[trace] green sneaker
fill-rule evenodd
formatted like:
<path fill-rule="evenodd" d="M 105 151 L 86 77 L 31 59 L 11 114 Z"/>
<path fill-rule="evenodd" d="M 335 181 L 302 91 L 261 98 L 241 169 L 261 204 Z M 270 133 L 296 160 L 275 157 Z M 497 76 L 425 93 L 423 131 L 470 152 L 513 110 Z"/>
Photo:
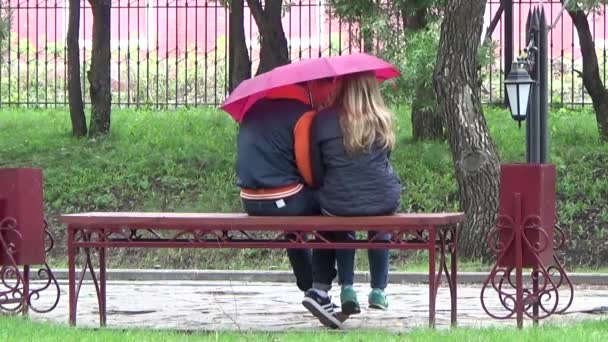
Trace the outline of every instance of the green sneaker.
<path fill-rule="evenodd" d="M 341 306 L 342 314 L 349 316 L 349 315 L 356 314 L 360 314 L 360 308 L 355 290 L 350 286 L 342 287 L 341 294 L 340 292 Z"/>
<path fill-rule="evenodd" d="M 388 300 L 386 295 L 384 291 L 380 289 L 372 289 L 368 297 L 369 304 L 369 308 L 374 309 L 386 310 L 388 307 Z"/>

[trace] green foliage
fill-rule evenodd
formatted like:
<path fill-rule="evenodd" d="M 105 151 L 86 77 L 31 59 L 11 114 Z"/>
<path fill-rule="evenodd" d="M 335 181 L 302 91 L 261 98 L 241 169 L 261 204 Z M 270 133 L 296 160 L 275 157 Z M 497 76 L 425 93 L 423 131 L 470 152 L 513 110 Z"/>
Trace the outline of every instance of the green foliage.
<path fill-rule="evenodd" d="M 226 86 L 227 69 L 225 37 L 218 37 L 217 48 L 205 54 L 197 53 L 193 46 L 186 48 L 189 53 L 177 56 L 173 55 L 160 56 L 154 52 L 146 53 L 135 44 L 128 49 L 124 48 L 112 50 L 112 99 L 114 104 L 129 105 L 137 103 L 147 107 L 165 108 L 177 104 L 185 104 L 220 103 L 224 98 Z M 0 63 L 0 90 L 0 103 L 15 102 L 28 102 L 43 108 L 47 103 L 56 104 L 67 103 L 67 71 L 66 67 L 67 51 L 65 45 L 60 42 L 50 43 L 37 53 L 38 49 L 34 44 L 26 39 L 18 40 L 13 34 L 10 45 L 3 57 L 12 63 Z M 81 72 L 82 89 L 85 102 L 90 102 L 89 84 L 85 72 Z M 88 70 L 90 66 L 90 59 L 81 60 L 81 71 Z"/>
<path fill-rule="evenodd" d="M 425 97 L 418 99 L 423 107 L 433 111 L 436 107 L 436 101 L 432 84 L 439 40 L 439 32 L 437 23 L 431 23 L 426 28 L 416 31 L 408 31 L 401 43 L 402 47 L 396 46 L 392 49 L 383 51 L 383 56 L 392 61 L 402 72 L 402 76 L 395 81 L 398 90 L 393 92 L 385 91 L 386 98 L 392 103 L 412 103 L 416 95 Z M 420 87 L 431 90 L 428 92 L 415 94 Z"/>
<path fill-rule="evenodd" d="M 608 0 L 561 0 L 562 3 L 565 3 L 569 10 L 570 9 L 576 10 L 578 9 L 585 10 L 583 11 L 600 12 L 602 9 L 602 5 L 608 4 Z"/>
<path fill-rule="evenodd" d="M 367 17 L 372 17 L 377 15 L 378 9 L 377 3 L 373 0 L 329 0 L 327 4 L 330 6 L 329 8 L 332 13 L 340 16 L 344 21 L 354 23 L 363 21 Z"/>
<path fill-rule="evenodd" d="M 433 111 L 437 105 L 432 83 L 439 43 L 440 23 L 437 18 L 432 18 L 426 27 L 420 30 L 406 32 L 404 36 L 399 42 L 388 45 L 386 49 L 380 52 L 381 56 L 391 61 L 402 70 L 402 76 L 394 82 L 398 91 L 386 91 L 385 94 L 391 103 L 412 103 L 416 95 L 419 103 L 425 109 Z M 478 64 L 483 68 L 489 66 L 495 59 L 496 44 L 492 43 L 481 47 L 478 51 Z M 420 88 L 429 90 L 425 92 L 416 92 Z M 480 81 L 484 81 L 484 74 L 480 73 Z"/>
<path fill-rule="evenodd" d="M 538 327 L 528 326 L 521 331 L 513 327 L 438 329 L 417 329 L 399 333 L 384 331 L 345 330 L 338 333 L 329 331 L 291 332 L 181 332 L 145 329 L 98 329 L 76 328 L 58 324 L 35 322 L 19 316 L 14 317 L 1 317 L 0 322 L 0 339 L 7 342 L 28 341 L 38 341 L 42 342 L 55 341 L 61 342 L 80 341 L 134 342 L 145 341 L 171 342 L 176 341 L 232 341 L 247 342 L 251 341 L 296 342 L 323 341 L 332 342 L 355 341 L 459 341 L 515 341 L 527 342 L 550 341 L 601 341 L 606 339 L 608 327 L 608 320 L 591 321 L 556 325 L 544 324 Z"/>
<path fill-rule="evenodd" d="M 364 37 L 366 33 L 371 33 L 379 48 L 374 52 L 379 56 L 389 61 L 398 67 L 402 72 L 402 77 L 383 84 L 385 96 L 389 103 L 396 104 L 412 103 L 417 96 L 417 103 L 425 110 L 434 110 L 437 105 L 432 86 L 432 79 L 434 71 L 438 48 L 441 16 L 439 14 L 443 2 L 438 0 L 402 0 L 387 2 L 379 2 L 371 0 L 331 0 L 329 3 L 332 13 L 340 16 L 348 22 L 356 23 L 355 32 Z M 427 27 L 416 30 L 405 29 L 402 21 L 407 20 L 404 16 L 411 16 L 418 10 L 426 10 Z M 494 59 L 495 44 L 479 48 L 478 62 L 482 67 L 491 64 Z M 418 91 L 424 89 L 429 91 Z"/>
<path fill-rule="evenodd" d="M 379 56 L 393 63 L 405 74 L 409 75 L 410 71 L 407 67 L 403 52 L 406 48 L 406 37 L 402 22 L 402 14 L 401 9 L 406 5 L 408 1 L 400 1 L 381 3 L 371 0 L 358 0 L 354 1 L 344 0 L 330 0 L 328 4 L 333 15 L 340 16 L 344 21 L 356 24 L 351 27 L 353 35 L 368 41 L 375 40 L 378 47 L 375 53 Z M 387 82 L 383 86 L 386 99 L 391 103 L 402 103 L 406 100 L 411 100 L 411 95 L 408 99 L 408 92 L 414 90 L 409 88 L 410 84 L 405 80 L 401 78 Z M 361 40 L 357 38 L 353 43 L 357 44 Z"/>
<path fill-rule="evenodd" d="M 112 60 L 121 60 L 120 67 L 116 66 L 117 74 L 116 81 L 121 85 L 113 90 L 113 101 L 123 104 L 134 103 L 140 103 L 148 107 L 166 108 L 171 107 L 175 104 L 185 104 L 220 103 L 223 99 L 226 87 L 226 62 L 225 47 L 220 38 L 218 42 L 218 49 L 204 55 L 192 53 L 180 56 L 161 57 L 154 53 L 150 53 L 145 60 L 141 60 L 141 53 L 135 48 L 130 51 L 121 51 L 121 56 L 115 55 Z M 193 47 L 187 50 L 193 51 Z"/>
<path fill-rule="evenodd" d="M 15 34 L 10 34 L 10 43 L 3 56 L 5 63 L 0 63 L 0 90 L 0 103 L 15 102 L 28 102 L 43 107 L 47 103 L 58 103 L 67 102 L 67 91 L 65 78 L 64 55 L 60 57 L 52 57 L 52 52 L 46 55 L 42 54 L 36 55 L 36 47 L 25 40 L 18 41 Z"/>
<path fill-rule="evenodd" d="M 0 0 L 0 65 L 3 63 L 6 47 L 10 39 L 10 35 L 12 24 L 12 12 L 8 5 L 9 0 Z"/>
<path fill-rule="evenodd" d="M 236 212 L 241 210 L 235 179 L 234 163 L 237 126 L 229 116 L 214 109 L 197 108 L 171 111 L 135 110 L 114 110 L 113 115 L 113 130 L 110 136 L 97 140 L 71 138 L 69 116 L 66 110 L 0 109 L 0 141 L 7 142 L 0 145 L 0 167 L 21 166 L 43 167 L 45 175 L 45 198 L 48 217 L 58 244 L 52 256 L 54 265 L 65 263 L 65 230 L 57 221 L 58 214 L 98 210 L 119 211 Z M 573 112 L 563 109 L 551 112 L 551 160 L 558 167 L 558 199 L 559 220 L 569 236 L 566 254 L 568 266 L 608 266 L 608 252 L 604 244 L 608 231 L 608 167 L 608 146 L 597 144 L 597 130 L 592 109 Z M 449 146 L 440 142 L 415 143 L 410 141 L 411 127 L 408 107 L 398 107 L 397 131 L 399 140 L 391 160 L 407 189 L 402 198 L 402 212 L 430 212 L 458 210 L 458 193 Z M 112 267 L 153 267 L 247 269 L 279 267 L 287 270 L 288 264 L 282 251 L 256 250 L 156 250 L 152 251 L 131 251 L 128 258 L 121 258 L 126 251 L 116 251 L 111 261 Z M 518 129 L 505 109 L 486 108 L 485 113 L 492 137 L 497 144 L 502 162 L 525 161 L 524 129 Z M 425 261 L 424 256 L 409 252 L 393 252 L 391 264 L 397 269 L 410 270 Z M 365 253 L 358 253 L 358 270 L 368 269 Z"/>

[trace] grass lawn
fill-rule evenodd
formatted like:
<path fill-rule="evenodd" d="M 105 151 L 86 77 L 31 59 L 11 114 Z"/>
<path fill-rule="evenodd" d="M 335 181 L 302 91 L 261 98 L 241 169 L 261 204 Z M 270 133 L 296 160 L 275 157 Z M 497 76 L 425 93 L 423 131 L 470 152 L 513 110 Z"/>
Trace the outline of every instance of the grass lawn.
<path fill-rule="evenodd" d="M 490 341 L 529 341 L 533 342 L 548 341 L 605 341 L 608 337 L 608 320 L 593 322 L 584 322 L 573 325 L 559 326 L 546 326 L 538 328 L 527 328 L 521 331 L 514 328 L 462 329 L 433 331 L 426 329 L 420 329 L 405 333 L 391 333 L 383 331 L 347 331 L 331 332 L 327 331 L 276 333 L 237 333 L 213 332 L 207 333 L 140 330 L 133 329 L 125 330 L 72 328 L 68 326 L 33 322 L 26 319 L 11 317 L 0 317 L 0 340 L 6 342 L 37 341 L 102 341 L 107 342 L 118 341 L 122 342 L 135 341 L 161 341 L 165 342 L 182 341 L 268 341 L 276 342 L 287 341 L 326 341 L 330 342 L 345 341 Z"/>
<path fill-rule="evenodd" d="M 65 230 L 57 221 L 58 214 L 97 210 L 102 211 L 167 211 L 228 212 L 241 210 L 235 180 L 234 163 L 237 126 L 228 115 L 211 108 L 182 109 L 169 111 L 135 110 L 114 110 L 112 117 L 112 132 L 109 137 L 98 139 L 78 139 L 71 137 L 68 111 L 64 109 L 35 110 L 33 109 L 0 109 L 0 167 L 31 166 L 44 168 L 46 212 L 58 243 L 51 257 L 51 262 L 56 268 L 65 264 Z M 575 111 L 561 109 L 551 111 L 551 161 L 558 166 L 558 203 L 559 221 L 570 239 L 566 252 L 566 264 L 570 270 L 591 270 L 608 266 L 608 251 L 604 243 L 608 237 L 608 145 L 598 143 L 594 113 L 588 109 Z M 409 212 L 453 211 L 459 208 L 457 190 L 449 148 L 445 142 L 412 142 L 409 110 L 397 108 L 399 141 L 391 159 L 408 191 L 402 196 L 402 211 Z M 283 251 L 256 250 L 158 250 L 154 251 L 114 251 L 110 262 L 110 267 L 237 269 L 288 269 L 288 264 Z M 498 147 L 502 162 L 519 162 L 525 160 L 525 128 L 519 129 L 505 109 L 485 108 L 485 114 L 492 136 Z M 391 265 L 397 270 L 426 270 L 426 256 L 409 251 L 392 253 Z M 478 261 L 462 260 L 461 270 L 487 270 L 486 265 Z M 358 269 L 368 269 L 365 253 L 358 253 Z"/>

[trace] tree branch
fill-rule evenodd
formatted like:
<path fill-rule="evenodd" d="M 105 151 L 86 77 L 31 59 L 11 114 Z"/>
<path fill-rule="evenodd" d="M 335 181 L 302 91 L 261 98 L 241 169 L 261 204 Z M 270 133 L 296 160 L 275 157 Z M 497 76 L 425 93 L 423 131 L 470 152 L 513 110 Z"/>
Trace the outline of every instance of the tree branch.
<path fill-rule="evenodd" d="M 266 16 L 260 0 L 246 0 L 251 12 L 252 16 L 253 16 L 255 21 L 258 26 L 262 25 L 265 22 Z"/>
<path fill-rule="evenodd" d="M 482 45 L 486 45 L 489 40 L 490 42 L 492 34 L 501 18 L 504 9 L 501 2 L 498 10 L 497 11 L 489 26 L 487 27 L 486 34 L 483 41 Z"/>

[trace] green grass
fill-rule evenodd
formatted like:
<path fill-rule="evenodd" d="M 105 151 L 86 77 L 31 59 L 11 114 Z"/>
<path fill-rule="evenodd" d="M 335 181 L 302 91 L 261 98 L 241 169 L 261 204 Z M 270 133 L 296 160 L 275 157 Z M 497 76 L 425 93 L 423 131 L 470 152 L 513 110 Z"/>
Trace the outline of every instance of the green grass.
<path fill-rule="evenodd" d="M 382 331 L 356 331 L 336 332 L 318 331 L 306 332 L 260 333 L 216 332 L 206 333 L 192 332 L 188 333 L 180 332 L 144 330 L 133 329 L 127 330 L 68 328 L 69 326 L 32 322 L 25 319 L 10 317 L 0 317 L 0 340 L 7 342 L 26 341 L 102 341 L 106 342 L 119 341 L 123 342 L 134 341 L 161 341 L 165 342 L 178 341 L 268 341 L 276 342 L 289 341 L 381 341 L 529 341 L 533 342 L 550 341 L 604 341 L 608 336 L 608 321 L 586 322 L 573 325 L 555 326 L 542 326 L 538 328 L 529 328 L 519 331 L 513 328 L 502 328 L 437 330 L 419 329 L 403 333 L 393 333 Z"/>
<path fill-rule="evenodd" d="M 94 140 L 73 138 L 70 134 L 69 114 L 64 110 L 1 109 L 0 117 L 0 167 L 17 166 L 43 167 L 45 175 L 45 196 L 47 215 L 58 242 L 51 259 L 54 265 L 65 264 L 65 230 L 57 221 L 58 214 L 95 210 L 122 211 L 169 211 L 228 212 L 241 211 L 234 173 L 236 124 L 225 114 L 214 109 L 197 108 L 168 111 L 134 110 L 114 110 L 112 118 L 112 134 L 108 137 Z M 551 158 L 558 168 L 558 205 L 559 219 L 570 239 L 566 252 L 566 264 L 572 269 L 585 269 L 608 266 L 608 251 L 604 244 L 608 236 L 608 146 L 599 144 L 594 114 L 591 110 L 569 111 L 562 109 L 551 111 Z M 408 189 L 402 198 L 402 211 L 452 211 L 458 209 L 457 190 L 449 148 L 445 142 L 419 143 L 411 141 L 411 127 L 408 109 L 397 109 L 399 142 L 392 158 L 395 167 Z M 117 251 L 112 254 L 111 267 L 140 267 L 230 269 L 288 269 L 283 251 L 255 250 L 158 250 L 154 251 Z M 486 107 L 485 113 L 492 136 L 498 147 L 502 162 L 524 161 L 525 157 L 524 128 L 518 129 L 506 110 Z M 397 270 L 421 270 L 427 268 L 425 255 L 413 252 L 394 252 L 391 264 Z M 477 270 L 486 267 L 477 261 L 462 261 L 462 270 Z M 358 253 L 358 269 L 367 269 L 365 253 Z"/>

